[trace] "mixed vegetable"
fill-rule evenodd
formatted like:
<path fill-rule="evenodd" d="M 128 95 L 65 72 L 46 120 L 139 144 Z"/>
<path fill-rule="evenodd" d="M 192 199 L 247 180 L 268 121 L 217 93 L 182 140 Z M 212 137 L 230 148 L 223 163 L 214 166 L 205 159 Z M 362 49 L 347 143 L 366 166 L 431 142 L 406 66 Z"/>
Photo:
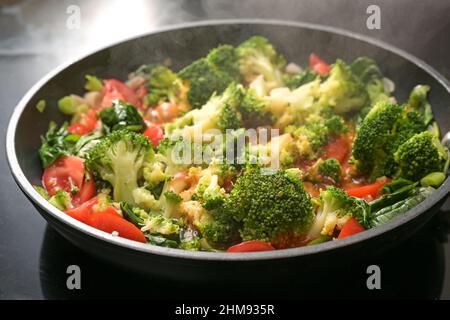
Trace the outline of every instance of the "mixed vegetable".
<path fill-rule="evenodd" d="M 120 237 L 154 245 L 191 250 L 236 252 L 263 251 L 310 245 L 341 239 L 383 224 L 406 212 L 429 196 L 446 179 L 449 163 L 448 149 L 439 142 L 440 133 L 427 98 L 430 88 L 424 84 L 414 87 L 407 102 L 399 104 L 393 96 L 394 85 L 370 58 L 360 57 L 349 63 L 339 60 L 331 65 L 311 53 L 309 67 L 303 68 L 286 60 L 265 37 L 255 36 L 237 46 L 221 45 L 176 73 L 165 64 L 144 65 L 130 74 L 126 82 L 87 75 L 84 96 L 70 95 L 58 100 L 59 110 L 70 117 L 70 121 L 59 126 L 52 122 L 38 152 L 43 166 L 42 187 L 35 187 L 50 203 L 73 218 L 98 229 Z M 270 132 L 267 140 L 250 133 Z M 192 161 L 177 161 L 180 155 L 189 155 Z M 39 112 L 45 112 L 46 101 L 39 102 Z M 274 168 L 271 161 L 275 155 L 278 166 Z M 200 133 L 203 139 L 199 142 L 194 138 Z"/>

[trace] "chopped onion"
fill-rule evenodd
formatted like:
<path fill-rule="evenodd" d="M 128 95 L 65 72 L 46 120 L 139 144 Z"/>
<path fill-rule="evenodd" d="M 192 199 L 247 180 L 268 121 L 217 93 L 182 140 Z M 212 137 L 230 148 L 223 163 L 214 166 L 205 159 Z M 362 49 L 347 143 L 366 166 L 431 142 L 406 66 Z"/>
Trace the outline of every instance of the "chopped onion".
<path fill-rule="evenodd" d="M 383 83 L 384 89 L 386 92 L 391 93 L 395 90 L 395 85 L 393 81 L 388 78 L 384 77 L 383 79 Z"/>
<path fill-rule="evenodd" d="M 290 74 L 296 74 L 302 72 L 303 70 L 300 66 L 296 64 L 291 62 L 286 66 L 285 71 Z"/>

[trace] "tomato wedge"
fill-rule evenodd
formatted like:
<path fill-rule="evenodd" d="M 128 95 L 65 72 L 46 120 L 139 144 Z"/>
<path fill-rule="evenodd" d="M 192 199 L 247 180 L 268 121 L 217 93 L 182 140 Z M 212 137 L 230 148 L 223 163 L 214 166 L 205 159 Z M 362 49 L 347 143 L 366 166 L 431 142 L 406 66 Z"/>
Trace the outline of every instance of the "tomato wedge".
<path fill-rule="evenodd" d="M 252 240 L 250 241 L 246 241 L 236 245 L 232 246 L 227 249 L 227 252 L 235 253 L 242 252 L 250 252 L 267 251 L 271 251 L 276 249 L 270 244 L 270 243 L 259 240 Z"/>
<path fill-rule="evenodd" d="M 333 158 L 337 159 L 341 164 L 344 163 L 348 156 L 350 149 L 349 139 L 348 139 L 347 135 L 343 134 L 342 134 L 334 140 L 328 143 L 324 148 L 324 153 L 323 157 L 324 159 Z"/>
<path fill-rule="evenodd" d="M 97 118 L 94 110 L 92 109 L 83 114 L 82 113 L 80 122 L 73 124 L 66 129 L 70 132 L 81 136 L 90 133 L 96 128 L 97 122 Z"/>
<path fill-rule="evenodd" d="M 85 172 L 83 161 L 81 158 L 74 156 L 63 156 L 56 161 L 51 165 L 45 169 L 42 178 L 42 183 L 49 195 L 54 196 L 59 189 L 70 193 L 76 189 L 81 190 L 83 183 Z"/>
<path fill-rule="evenodd" d="M 358 222 L 355 218 L 350 218 L 344 225 L 342 229 L 339 234 L 338 239 L 340 239 L 359 233 L 365 230 L 365 228 L 361 225 Z"/>
<path fill-rule="evenodd" d="M 331 69 L 330 65 L 313 53 L 312 52 L 309 58 L 309 64 L 310 68 L 318 73 L 323 76 L 328 75 Z"/>
<path fill-rule="evenodd" d="M 361 198 L 368 200 L 372 200 L 375 199 L 380 196 L 380 192 L 383 187 L 389 181 L 387 178 L 383 178 L 378 180 L 374 183 L 358 187 L 355 187 L 346 189 L 346 192 L 351 196 Z"/>
<path fill-rule="evenodd" d="M 147 137 L 152 143 L 154 147 L 157 147 L 160 141 L 164 139 L 164 134 L 162 128 L 158 125 L 153 123 L 147 122 L 147 128 L 143 133 L 143 135 Z"/>
<path fill-rule="evenodd" d="M 72 196 L 72 205 L 76 207 L 92 198 L 96 195 L 96 189 L 94 180 L 92 178 L 88 180 L 86 179 L 85 179 L 82 186 L 81 190 Z"/>
<path fill-rule="evenodd" d="M 66 210 L 66 214 L 77 220 L 82 222 L 95 228 L 108 233 L 117 232 L 119 236 L 132 240 L 144 243 L 146 242 L 145 236 L 140 229 L 125 219 L 118 213 L 116 209 L 111 206 L 107 206 L 98 211 L 95 206 L 99 203 L 99 199 L 95 197 L 76 208 Z"/>
<path fill-rule="evenodd" d="M 138 108 L 141 106 L 141 102 L 136 93 L 129 87 L 124 83 L 118 80 L 114 79 L 110 79 L 108 80 L 104 80 L 103 93 L 103 98 L 101 104 L 102 108 L 108 107 L 112 105 L 114 100 L 121 100 L 132 104 Z"/>

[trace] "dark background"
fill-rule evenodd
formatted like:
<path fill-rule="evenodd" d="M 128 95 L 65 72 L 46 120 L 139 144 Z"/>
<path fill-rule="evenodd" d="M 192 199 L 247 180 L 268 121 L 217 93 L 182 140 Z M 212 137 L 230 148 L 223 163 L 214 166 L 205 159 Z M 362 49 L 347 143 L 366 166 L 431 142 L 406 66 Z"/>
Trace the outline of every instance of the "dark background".
<path fill-rule="evenodd" d="M 120 39 L 154 30 L 162 26 L 191 21 L 234 18 L 263 18 L 312 22 L 346 29 L 378 38 L 412 53 L 431 65 L 450 79 L 449 43 L 450 25 L 450 1 L 413 1 L 401 0 L 391 1 L 309 0 L 275 1 L 271 0 L 237 1 L 162 1 L 106 1 L 59 1 L 55 0 L 25 1 L 0 1 L 0 132 L 2 145 L 11 112 L 21 97 L 39 78 L 58 65 L 89 51 Z M 107 297 L 175 298 L 192 297 L 268 297 L 407 298 L 450 299 L 450 247 L 448 243 L 450 200 L 445 204 L 441 212 L 416 235 L 382 257 L 375 257 L 370 261 L 351 262 L 344 268 L 332 269 L 326 274 L 311 274 L 307 283 L 294 276 L 291 281 L 271 283 L 269 279 L 261 279 L 260 286 L 231 286 L 217 284 L 213 290 L 207 285 L 178 283 L 165 279 L 144 277 L 105 263 L 83 253 L 52 230 L 22 194 L 12 179 L 2 146 L 0 150 L 0 299 L 25 299 Z M 66 287 L 66 268 L 72 264 L 80 265 L 82 272 L 82 290 L 70 292 Z M 366 267 L 371 264 L 379 264 L 382 274 L 382 290 L 369 291 L 366 287 Z M 366 9 L 372 3 L 381 7 L 381 30 L 368 30 L 366 26 Z M 66 26 L 68 5 L 78 5 L 81 10 L 81 29 L 69 30 Z"/>

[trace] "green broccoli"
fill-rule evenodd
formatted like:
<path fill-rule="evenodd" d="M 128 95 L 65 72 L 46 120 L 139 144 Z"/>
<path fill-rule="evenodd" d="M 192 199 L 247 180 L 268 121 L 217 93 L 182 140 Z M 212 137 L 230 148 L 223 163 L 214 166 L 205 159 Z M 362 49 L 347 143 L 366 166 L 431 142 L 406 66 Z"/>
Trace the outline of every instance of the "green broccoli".
<path fill-rule="evenodd" d="M 180 136 L 186 139 L 193 139 L 197 132 L 202 134 L 211 129 L 217 129 L 224 132 L 228 129 L 237 129 L 243 127 L 242 117 L 238 110 L 242 99 L 245 94 L 245 91 L 242 86 L 231 83 L 221 95 L 213 95 L 205 105 L 200 109 L 194 109 L 187 113 L 176 121 L 166 126 L 166 131 L 169 136 Z"/>
<path fill-rule="evenodd" d="M 221 45 L 216 48 L 212 49 L 208 54 L 206 58 L 209 63 L 225 77 L 230 77 L 229 82 L 240 82 L 241 75 L 240 74 L 237 55 L 234 47 L 230 45 Z"/>
<path fill-rule="evenodd" d="M 367 115 L 360 126 L 353 144 L 353 157 L 356 161 L 357 168 L 363 173 L 369 175 L 372 180 L 378 177 L 385 175 L 386 160 L 390 151 L 387 148 L 388 143 L 392 137 L 392 131 L 398 121 L 402 116 L 403 109 L 400 106 L 383 102 L 378 102 Z"/>
<path fill-rule="evenodd" d="M 398 163 L 399 171 L 398 175 L 406 179 L 417 181 L 424 177 L 428 174 L 434 172 L 442 172 L 448 155 L 446 151 L 439 141 L 437 137 L 428 131 L 426 131 L 413 136 L 399 147 L 394 156 L 396 162 Z"/>
<path fill-rule="evenodd" d="M 351 70 L 350 67 L 341 60 L 337 60 L 335 64 L 333 64 L 329 77 L 320 85 L 319 92 L 319 105 L 325 107 L 330 106 L 334 108 L 335 113 L 341 114 L 353 111 L 358 111 L 366 105 L 369 99 L 368 95 L 364 87 L 359 78 L 354 75 Z"/>
<path fill-rule="evenodd" d="M 427 96 L 430 89 L 429 85 L 418 85 L 414 87 L 410 94 L 407 104 L 409 107 L 418 112 L 422 115 L 424 124 L 426 127 L 430 124 L 434 117 L 431 106 L 428 100 Z"/>
<path fill-rule="evenodd" d="M 414 135 L 421 132 L 427 130 L 423 120 L 423 116 L 419 113 L 415 111 L 407 112 L 406 113 L 406 109 L 395 125 L 392 131 L 391 137 L 387 141 L 386 153 L 387 155 L 384 166 L 384 175 L 389 176 L 394 175 L 397 170 L 397 165 L 394 159 L 394 154 L 399 147 L 410 138 Z"/>
<path fill-rule="evenodd" d="M 140 132 L 145 131 L 146 125 L 142 117 L 134 106 L 119 100 L 120 101 L 115 101 L 111 107 L 104 108 L 100 113 L 100 118 L 103 124 L 108 132 L 118 130 L 125 129 L 131 131 Z"/>
<path fill-rule="evenodd" d="M 52 196 L 48 199 L 49 203 L 56 207 L 57 208 L 62 211 L 64 211 L 68 209 L 72 206 L 71 201 L 71 197 L 69 193 L 61 190 L 57 190 L 56 194 Z"/>
<path fill-rule="evenodd" d="M 211 245 L 219 249 L 223 249 L 239 240 L 238 229 L 239 225 L 233 218 L 226 208 L 222 205 L 211 210 L 207 210 L 200 201 L 194 200 L 185 201 L 180 204 L 181 211 L 184 213 L 188 220 L 200 233 L 203 238 Z"/>
<path fill-rule="evenodd" d="M 269 171 L 267 172 L 257 167 L 252 168 L 248 167 L 243 174 L 239 176 L 230 194 L 225 203 L 225 207 L 232 215 L 236 221 L 242 223 L 240 234 L 243 240 L 254 240 L 275 241 L 278 237 L 282 237 L 290 234 L 299 235 L 306 231 L 310 224 L 313 218 L 313 212 L 309 194 L 304 190 L 302 182 L 299 176 L 299 172 L 290 170 Z"/>
<path fill-rule="evenodd" d="M 339 188 L 329 186 L 326 190 L 321 190 L 320 197 L 320 204 L 314 220 L 309 230 L 308 235 L 309 238 L 314 239 L 325 235 L 332 236 L 336 228 L 341 228 L 349 218 L 354 217 L 363 225 L 367 225 L 369 209 L 368 204 L 364 200 L 350 196 L 343 190 Z"/>
<path fill-rule="evenodd" d="M 211 170 L 207 170 L 204 175 L 202 175 L 198 182 L 197 186 L 195 190 L 195 199 L 200 200 L 204 208 L 208 210 L 212 210 L 217 208 L 221 206 L 224 202 L 225 198 L 225 192 L 219 184 L 219 178 L 217 175 L 211 174 Z"/>
<path fill-rule="evenodd" d="M 422 115 L 415 111 L 409 111 L 404 107 L 397 105 L 390 104 L 386 102 L 381 102 L 376 104 L 363 121 L 360 126 L 353 145 L 353 157 L 357 160 L 356 165 L 361 172 L 369 175 L 372 180 L 382 176 L 393 176 L 397 170 L 397 164 L 394 158 L 394 154 L 403 143 L 416 134 L 426 130 Z"/>
<path fill-rule="evenodd" d="M 143 65 L 136 70 L 131 76 L 143 76 L 146 80 L 146 87 L 149 92 L 144 99 L 145 105 L 150 106 L 158 105 L 159 103 L 168 101 L 176 103 L 178 101 L 180 94 L 180 83 L 176 74 L 166 66 L 157 64 L 152 64 L 148 65 Z"/>
<path fill-rule="evenodd" d="M 234 62 L 234 50 L 229 46 L 222 46 L 212 50 L 208 56 L 195 61 L 191 64 L 180 71 L 178 76 L 189 86 L 188 96 L 188 100 L 192 107 L 193 108 L 200 108 L 207 102 L 214 93 L 221 94 L 231 82 L 239 80 L 236 74 Z"/>
<path fill-rule="evenodd" d="M 93 170 L 96 180 L 105 181 L 109 183 L 113 190 L 113 197 L 114 201 L 126 201 L 132 203 L 136 203 L 133 195 L 133 191 L 139 188 L 139 182 L 143 177 L 143 169 L 146 163 L 151 161 L 154 156 L 151 144 L 145 136 L 126 130 L 118 130 L 113 132 L 104 138 L 89 151 L 86 156 L 86 163 L 87 167 Z"/>
<path fill-rule="evenodd" d="M 342 170 L 340 164 L 338 160 L 334 158 L 330 158 L 325 160 L 318 165 L 318 172 L 322 177 L 326 177 L 330 179 L 335 183 L 339 183 L 341 179 L 342 174 Z"/>
<path fill-rule="evenodd" d="M 253 36 L 238 46 L 236 50 L 239 61 L 240 69 L 241 74 L 247 83 L 251 82 L 259 75 L 263 75 L 265 81 L 273 83 L 277 87 L 284 85 L 283 76 L 283 70 L 286 64 L 286 62 L 283 56 L 277 53 L 274 47 L 268 40 L 268 39 L 261 36 Z"/>
<path fill-rule="evenodd" d="M 302 147 L 298 150 L 299 155 L 307 159 L 314 159 L 323 152 L 323 148 L 329 141 L 343 133 L 347 132 L 348 130 L 342 117 L 336 115 L 323 117 L 318 115 L 313 115 L 306 119 L 306 124 L 300 127 L 288 126 L 285 131 L 291 133 L 294 137 L 297 146 Z"/>
<path fill-rule="evenodd" d="M 257 97 L 252 89 L 244 89 L 242 87 L 243 93 L 238 110 L 242 116 L 243 126 L 247 128 L 254 128 L 260 126 L 269 125 L 273 123 L 274 119 L 271 113 L 267 109 L 265 101 Z"/>
<path fill-rule="evenodd" d="M 308 68 L 297 74 L 288 77 L 285 80 L 286 85 L 289 89 L 293 90 L 303 85 L 315 80 L 319 77 L 318 73 Z"/>

